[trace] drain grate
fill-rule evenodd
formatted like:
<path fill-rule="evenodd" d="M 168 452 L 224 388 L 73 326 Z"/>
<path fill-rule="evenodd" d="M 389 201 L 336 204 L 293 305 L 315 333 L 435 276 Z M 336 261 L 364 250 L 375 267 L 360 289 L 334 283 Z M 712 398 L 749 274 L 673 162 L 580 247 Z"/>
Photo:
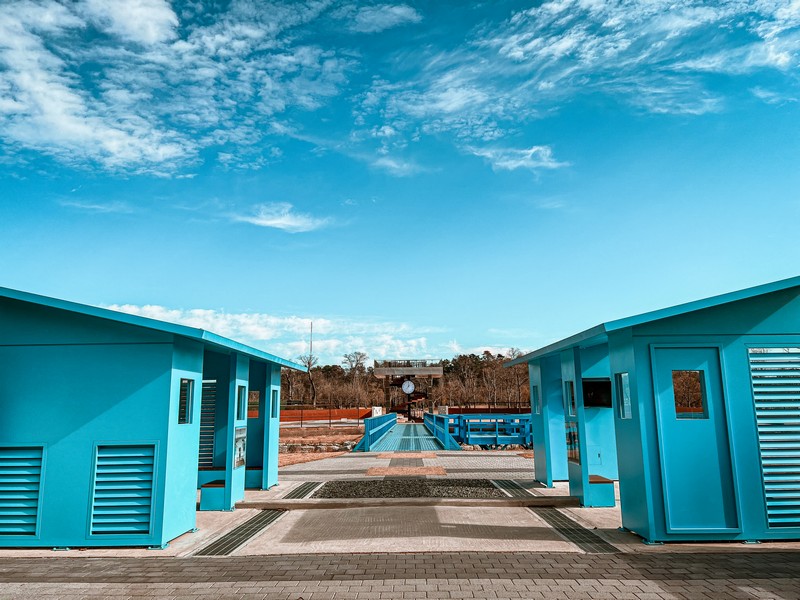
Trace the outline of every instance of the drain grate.
<path fill-rule="evenodd" d="M 536 493 L 514 480 L 492 480 L 492 483 L 497 487 L 507 493 L 510 497 L 519 498 L 526 498 L 541 495 Z"/>
<path fill-rule="evenodd" d="M 413 468 L 424 467 L 423 459 L 419 458 L 394 458 L 390 460 L 389 466 L 390 468 L 399 467 L 404 467 Z"/>
<path fill-rule="evenodd" d="M 228 555 L 244 544 L 258 533 L 277 520 L 285 511 L 281 510 L 266 510 L 261 512 L 257 515 L 197 552 L 194 556 L 223 556 Z"/>
<path fill-rule="evenodd" d="M 301 499 L 306 498 L 312 494 L 321 483 L 322 482 L 305 482 L 292 490 L 283 497 L 283 499 Z"/>
<path fill-rule="evenodd" d="M 527 507 L 534 513 L 555 529 L 556 532 L 568 541 L 574 544 L 587 553 L 595 554 L 618 553 L 618 549 L 578 523 L 554 508 L 544 507 Z"/>

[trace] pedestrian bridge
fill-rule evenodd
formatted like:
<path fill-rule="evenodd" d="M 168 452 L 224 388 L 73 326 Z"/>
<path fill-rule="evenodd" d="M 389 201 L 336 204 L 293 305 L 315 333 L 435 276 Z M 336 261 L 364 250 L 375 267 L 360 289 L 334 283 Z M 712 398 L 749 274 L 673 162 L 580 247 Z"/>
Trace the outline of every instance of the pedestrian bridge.
<path fill-rule="evenodd" d="M 364 419 L 365 434 L 353 451 L 398 452 L 431 451 L 442 450 L 461 450 L 461 444 L 478 445 L 482 447 L 507 445 L 511 444 L 532 445 L 531 418 L 529 414 L 438 415 L 430 413 L 424 413 L 424 424 L 402 424 L 397 422 L 397 414 L 390 414 Z"/>

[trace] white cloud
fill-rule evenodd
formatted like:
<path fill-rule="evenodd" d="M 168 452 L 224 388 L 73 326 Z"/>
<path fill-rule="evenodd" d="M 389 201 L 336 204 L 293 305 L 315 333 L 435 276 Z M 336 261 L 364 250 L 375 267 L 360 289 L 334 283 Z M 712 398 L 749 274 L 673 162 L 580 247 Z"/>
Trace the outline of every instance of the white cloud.
<path fill-rule="evenodd" d="M 491 148 L 479 148 L 471 147 L 467 149 L 473 154 L 486 159 L 495 170 L 514 170 L 522 168 L 531 170 L 542 169 L 555 169 L 569 166 L 569 163 L 557 161 L 553 155 L 552 149 L 548 146 L 533 146 L 525 149 Z"/>
<path fill-rule="evenodd" d="M 353 59 L 316 45 L 298 42 L 288 31 L 317 19 L 327 6 L 319 2 L 262 5 L 245 0 L 234 0 L 221 12 L 206 12 L 207 7 L 188 5 L 181 11 L 182 24 L 166 0 L 88 0 L 62 4 L 53 0 L 5 2 L 0 17 L 0 135 L 9 148 L 29 148 L 51 155 L 70 165 L 171 175 L 198 161 L 201 148 L 231 145 L 234 164 L 257 168 L 266 162 L 260 143 L 264 137 L 263 118 L 291 109 L 314 110 L 340 91 Z M 85 35 L 91 26 L 108 35 Z M 203 12 L 203 19 L 191 19 L 193 10 Z M 92 65 L 91 76 L 86 77 L 85 65 Z"/>
<path fill-rule="evenodd" d="M 321 364 L 339 364 L 343 354 L 354 350 L 365 351 L 372 359 L 418 357 L 423 358 L 430 357 L 427 334 L 438 331 L 434 328 L 416 328 L 404 323 L 368 319 L 358 320 L 335 318 L 280 316 L 255 312 L 230 313 L 223 310 L 199 309 L 174 309 L 156 305 L 124 305 L 109 305 L 105 308 L 145 317 L 180 324 L 213 332 L 280 356 L 291 359 L 308 352 L 309 325 L 312 320 L 314 325 L 314 354 L 320 357 Z"/>
<path fill-rule="evenodd" d="M 424 169 L 415 162 L 386 156 L 382 156 L 374 159 L 371 163 L 374 167 L 387 171 L 392 175 L 400 177 L 411 175 L 422 171 Z"/>
<path fill-rule="evenodd" d="M 350 26 L 351 30 L 360 33 L 376 33 L 402 25 L 421 22 L 422 17 L 415 9 L 407 5 L 384 5 L 371 6 L 358 9 L 353 18 L 353 22 Z"/>
<path fill-rule="evenodd" d="M 84 0 L 78 10 L 84 14 L 101 29 L 128 41 L 149 45 L 170 41 L 176 37 L 176 29 L 179 23 L 178 18 L 168 3 L 164 0 L 126 0 L 122 3 L 118 0 Z"/>
<path fill-rule="evenodd" d="M 244 222 L 263 227 L 280 229 L 290 233 L 308 232 L 322 228 L 330 224 L 330 219 L 316 217 L 306 214 L 295 212 L 292 204 L 283 202 L 261 204 L 254 206 L 251 214 L 241 215 L 232 215 L 231 220 L 238 222 Z"/>

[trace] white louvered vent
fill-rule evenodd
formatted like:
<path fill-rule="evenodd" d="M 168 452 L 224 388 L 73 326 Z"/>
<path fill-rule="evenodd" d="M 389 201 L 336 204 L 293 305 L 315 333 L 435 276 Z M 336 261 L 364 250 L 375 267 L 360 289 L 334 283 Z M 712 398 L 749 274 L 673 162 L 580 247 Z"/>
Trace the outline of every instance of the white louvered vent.
<path fill-rule="evenodd" d="M 768 524 L 770 528 L 800 527 L 800 348 L 750 348 L 749 353 L 751 377 L 755 406 Z"/>
<path fill-rule="evenodd" d="M 154 445 L 124 446 L 98 446 L 97 455 L 91 529 L 92 534 L 132 535 L 150 534 L 155 449 Z"/>
<path fill-rule="evenodd" d="M 43 453 L 42 447 L 2 447 L 0 451 L 0 535 L 35 535 L 38 517 Z"/>

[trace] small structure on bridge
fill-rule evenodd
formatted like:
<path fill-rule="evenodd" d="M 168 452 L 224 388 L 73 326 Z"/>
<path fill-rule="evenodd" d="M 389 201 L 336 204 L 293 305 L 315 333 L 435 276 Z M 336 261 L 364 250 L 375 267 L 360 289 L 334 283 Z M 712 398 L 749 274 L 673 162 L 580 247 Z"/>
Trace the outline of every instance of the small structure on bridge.
<path fill-rule="evenodd" d="M 410 403 L 427 399 L 429 390 L 439 383 L 443 376 L 443 370 L 442 359 L 392 359 L 388 360 L 375 361 L 373 372 L 374 376 L 383 380 L 383 385 L 386 406 L 391 410 L 396 410 L 391 397 L 391 387 L 400 387 L 407 396 L 407 400 L 403 404 L 410 408 Z M 411 387 L 405 382 L 412 382 Z"/>

